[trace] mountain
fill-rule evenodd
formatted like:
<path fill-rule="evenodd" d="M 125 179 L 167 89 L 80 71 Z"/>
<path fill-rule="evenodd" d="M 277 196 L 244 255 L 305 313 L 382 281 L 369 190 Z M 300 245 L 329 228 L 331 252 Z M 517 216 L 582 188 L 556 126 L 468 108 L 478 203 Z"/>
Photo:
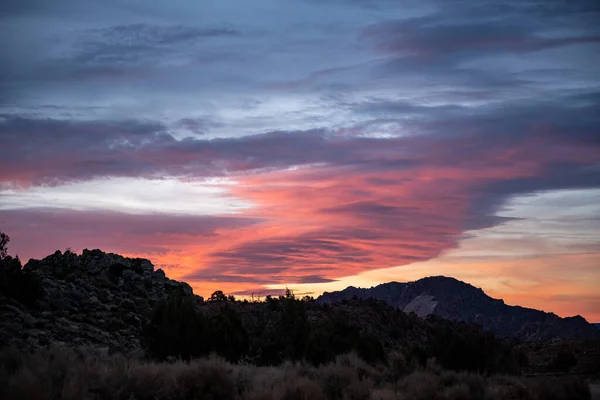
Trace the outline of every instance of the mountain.
<path fill-rule="evenodd" d="M 422 317 L 432 314 L 451 320 L 477 324 L 501 337 L 528 340 L 571 339 L 576 340 L 594 338 L 600 336 L 598 330 L 581 316 L 562 318 L 554 314 L 523 307 L 506 305 L 503 300 L 489 297 L 481 289 L 453 278 L 438 276 L 434 276 L 407 283 L 391 282 L 366 289 L 351 287 L 335 292 L 326 292 L 316 300 L 320 303 L 332 303 L 353 298 L 372 298 L 384 301 L 390 305 L 406 312 L 413 312 Z"/>

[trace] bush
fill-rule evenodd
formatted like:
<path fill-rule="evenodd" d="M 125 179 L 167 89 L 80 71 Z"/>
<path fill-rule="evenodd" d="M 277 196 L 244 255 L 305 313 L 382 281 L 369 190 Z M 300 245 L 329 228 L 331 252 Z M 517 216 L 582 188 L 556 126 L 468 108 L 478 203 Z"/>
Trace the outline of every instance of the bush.
<path fill-rule="evenodd" d="M 0 294 L 12 298 L 25 305 L 31 306 L 37 302 L 44 295 L 43 287 L 37 278 L 23 271 L 21 263 L 18 257 L 14 258 L 7 256 L 0 260 Z"/>
<path fill-rule="evenodd" d="M 416 344 L 411 348 L 410 355 L 413 360 L 417 361 L 422 365 L 424 361 L 430 358 L 434 358 L 446 369 L 461 371 L 471 371 L 483 373 L 519 373 L 524 360 L 519 353 L 512 349 L 509 344 L 496 339 L 492 333 L 483 331 L 480 327 L 468 324 L 449 321 L 436 316 L 431 315 L 426 319 L 430 324 L 430 341 L 423 344 Z"/>
<path fill-rule="evenodd" d="M 0 261 L 7 257 L 7 245 L 10 241 L 10 237 L 6 234 L 4 232 L 0 232 Z"/>
<path fill-rule="evenodd" d="M 554 372 L 567 373 L 569 370 L 577 365 L 577 359 L 575 355 L 570 351 L 566 350 L 562 350 L 552 358 L 547 367 L 549 371 Z"/>
<path fill-rule="evenodd" d="M 238 362 L 248 351 L 248 335 L 234 310 L 225 303 L 214 316 L 207 317 L 199 309 L 199 304 L 194 296 L 185 295 L 182 291 L 177 290 L 157 302 L 142 333 L 144 343 L 147 351 L 150 356 L 159 360 L 171 358 L 178 358 L 186 360 L 216 353 L 231 362 Z"/>
<path fill-rule="evenodd" d="M 241 321 L 231 307 L 227 305 L 220 308 L 220 312 L 209 319 L 209 332 L 210 350 L 218 354 L 231 362 L 237 362 L 248 353 L 248 335 L 242 325 Z"/>
<path fill-rule="evenodd" d="M 332 361 L 338 355 L 353 351 L 356 351 L 360 357 L 369 362 L 373 363 L 384 360 L 385 356 L 382 344 L 376 337 L 365 333 L 361 333 L 358 328 L 351 325 L 349 320 L 343 316 L 334 316 L 320 325 L 312 329 L 309 335 L 307 348 L 305 356 L 307 360 L 316 365 Z"/>
<path fill-rule="evenodd" d="M 478 399 L 497 400 L 510 399 L 533 400 L 590 400 L 589 386 L 580 378 L 550 378 L 486 377 L 471 373 L 445 371 L 434 365 L 414 372 L 400 379 L 387 379 L 384 367 L 373 368 L 353 354 L 338 357 L 331 363 L 316 367 L 288 362 L 278 367 L 266 367 L 235 365 L 214 357 L 193 360 L 189 362 L 152 362 L 99 352 L 88 348 L 76 349 L 54 346 L 29 353 L 21 353 L 13 348 L 0 351 L 0 398 L 8 400 L 27 399 L 105 399 L 151 399 L 174 400 L 187 399 L 230 400 L 309 400 L 333 399 L 348 400 L 372 399 L 385 400 L 401 399 L 422 400 L 461 400 Z"/>
<path fill-rule="evenodd" d="M 171 357 L 181 358 L 187 360 L 208 354 L 211 351 L 209 329 L 207 318 L 198 312 L 194 296 L 185 296 L 182 291 L 176 290 L 157 302 L 150 316 L 149 321 L 143 331 L 143 339 L 147 352 L 153 357 L 160 359 Z"/>

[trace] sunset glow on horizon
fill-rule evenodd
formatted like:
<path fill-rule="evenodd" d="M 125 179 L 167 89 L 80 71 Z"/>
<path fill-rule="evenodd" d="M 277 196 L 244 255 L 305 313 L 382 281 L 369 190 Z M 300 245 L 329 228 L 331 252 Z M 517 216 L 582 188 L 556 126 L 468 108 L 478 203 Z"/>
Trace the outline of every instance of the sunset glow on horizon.
<path fill-rule="evenodd" d="M 26 261 L 70 248 L 78 252 L 85 248 L 147 258 L 171 278 L 189 282 L 197 294 L 208 296 L 217 289 L 236 296 L 267 295 L 289 287 L 302 295 L 395 281 L 404 282 L 435 275 L 451 276 L 482 288 L 489 295 L 515 304 L 600 323 L 600 29 L 593 22 L 600 14 L 594 3 L 544 5 L 544 1 L 485 1 L 478 7 L 462 2 L 326 1 L 295 0 L 285 5 L 274 1 L 205 3 L 80 0 L 74 14 L 75 0 L 23 9 L 16 3 L 0 16 L 0 49 L 8 56 L 0 68 L 0 230 L 10 235 L 9 252 Z"/>

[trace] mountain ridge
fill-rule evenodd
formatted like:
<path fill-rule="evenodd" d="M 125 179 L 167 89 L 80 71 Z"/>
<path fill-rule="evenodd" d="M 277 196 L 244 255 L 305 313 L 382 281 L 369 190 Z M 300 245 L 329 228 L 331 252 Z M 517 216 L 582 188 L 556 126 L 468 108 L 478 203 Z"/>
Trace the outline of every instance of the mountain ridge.
<path fill-rule="evenodd" d="M 406 312 L 413 312 L 423 318 L 431 313 L 447 319 L 481 325 L 486 330 L 491 331 L 502 337 L 524 340 L 585 339 L 599 337 L 598 330 L 580 315 L 562 318 L 553 313 L 515 305 L 507 305 L 503 300 L 490 297 L 482 289 L 452 277 L 432 276 L 409 282 L 400 282 L 394 281 L 367 288 L 358 288 L 351 286 L 343 290 L 334 292 L 325 292 L 315 300 L 321 303 L 330 303 L 354 298 L 372 298 L 383 301 Z"/>

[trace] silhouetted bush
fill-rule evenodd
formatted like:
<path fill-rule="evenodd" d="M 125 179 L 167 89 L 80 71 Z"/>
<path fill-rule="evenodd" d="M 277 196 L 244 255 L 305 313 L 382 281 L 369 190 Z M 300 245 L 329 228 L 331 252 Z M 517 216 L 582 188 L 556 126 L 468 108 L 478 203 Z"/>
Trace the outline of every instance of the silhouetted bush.
<path fill-rule="evenodd" d="M 522 366 L 524 359 L 506 343 L 495 338 L 493 333 L 485 332 L 479 327 L 468 324 L 449 321 L 433 315 L 426 320 L 430 323 L 430 342 L 417 344 L 410 349 L 410 356 L 421 364 L 429 358 L 434 358 L 445 369 L 461 371 L 473 371 L 483 373 L 518 373 Z"/>
<path fill-rule="evenodd" d="M 562 350 L 555 356 L 554 356 L 548 365 L 548 370 L 551 372 L 556 372 L 567 373 L 569 370 L 577 365 L 577 359 L 575 355 L 571 352 L 566 350 Z"/>
<path fill-rule="evenodd" d="M 5 233 L 4 232 L 0 232 L 0 261 L 4 259 L 7 255 L 7 245 L 10 241 L 10 237 Z"/>
<path fill-rule="evenodd" d="M 43 287 L 37 278 L 23 271 L 21 263 L 18 257 L 14 258 L 7 256 L 0 260 L 0 294 L 14 299 L 23 304 L 30 306 L 36 303 L 44 295 Z"/>
<path fill-rule="evenodd" d="M 383 361 L 385 357 L 383 347 L 380 341 L 374 336 L 360 332 L 357 328 L 351 325 L 348 319 L 341 316 L 337 316 L 312 329 L 309 335 L 306 353 L 306 359 L 314 364 L 321 364 L 332 361 L 336 356 L 353 351 L 356 351 L 359 356 L 366 361 L 372 363 Z"/>
<path fill-rule="evenodd" d="M 150 356 L 159 359 L 166 359 L 172 357 L 187 360 L 212 353 L 216 353 L 232 362 L 236 362 L 248 353 L 248 335 L 235 311 L 226 304 L 220 308 L 218 313 L 208 317 L 199 311 L 199 304 L 194 296 L 186 296 L 180 291 L 175 291 L 157 302 L 143 331 L 143 341 Z"/>
<path fill-rule="evenodd" d="M 150 316 L 149 321 L 143 332 L 144 343 L 149 354 L 153 357 L 160 359 L 165 359 L 169 357 L 175 357 L 185 359 L 195 358 L 209 353 L 211 349 L 210 344 L 210 329 L 207 318 L 202 314 L 198 312 L 194 296 L 186 296 L 180 291 L 173 291 L 166 297 L 157 302 Z"/>
<path fill-rule="evenodd" d="M 10 241 L 10 237 L 5 232 L 0 232 L 0 294 L 12 298 L 25 305 L 32 305 L 43 296 L 44 292 L 40 282 L 37 278 L 24 272 L 18 256 L 14 258 L 7 255 L 7 245 Z"/>
<path fill-rule="evenodd" d="M 435 359 L 444 369 L 485 373 L 519 373 L 522 361 L 515 350 L 508 344 L 483 331 L 477 326 L 449 321 L 436 317 L 431 317 L 424 321 L 391 308 L 382 302 L 357 300 L 333 308 L 329 305 L 314 304 L 309 300 L 298 300 L 290 290 L 283 296 L 266 298 L 266 302 L 254 304 L 228 301 L 224 292 L 216 291 L 208 303 L 196 303 L 193 297 L 174 294 L 158 302 L 151 316 L 145 335 L 150 354 L 160 359 L 171 356 L 187 359 L 214 352 L 232 362 L 243 360 L 258 365 L 279 365 L 286 361 L 298 361 L 305 360 L 314 365 L 319 365 L 333 361 L 338 355 L 353 352 L 371 365 L 395 363 L 394 369 L 407 371 L 426 366 L 427 359 Z M 386 356 L 390 349 L 401 355 L 395 361 Z M 309 320 L 309 307 L 314 318 Z M 364 323 L 365 318 L 372 322 Z"/>
<path fill-rule="evenodd" d="M 227 296 L 220 290 L 216 290 L 218 291 L 213 292 L 208 300 L 210 302 L 227 301 Z"/>
<path fill-rule="evenodd" d="M 292 292 L 288 290 L 285 296 L 274 297 L 267 296 L 265 305 L 260 305 L 266 307 L 266 313 L 262 314 L 262 319 L 260 325 L 262 329 L 255 338 L 248 357 L 255 360 L 260 365 L 277 365 L 286 360 L 296 361 L 304 358 L 308 335 L 310 331 L 304 302 L 296 299 Z"/>
<path fill-rule="evenodd" d="M 286 363 L 278 367 L 262 367 L 230 364 L 222 359 L 213 357 L 183 362 L 156 363 L 117 355 L 110 355 L 89 349 L 71 349 L 64 347 L 55 346 L 36 350 L 32 353 L 22 353 L 14 349 L 0 350 L 0 398 L 7 400 L 34 399 L 105 399 L 151 399 L 174 400 L 192 399 L 223 400 L 265 399 L 280 400 L 302 399 L 319 400 L 331 399 L 350 400 L 397 400 L 401 399 L 422 400 L 468 400 L 472 399 L 501 400 L 589 400 L 590 392 L 587 382 L 578 378 L 525 378 L 502 376 L 486 377 L 472 373 L 445 371 L 434 364 L 399 378 L 390 378 L 385 366 L 372 367 L 353 354 L 338 356 L 330 363 L 315 367 L 299 363 Z"/>
<path fill-rule="evenodd" d="M 248 353 L 248 335 L 243 326 L 239 318 L 233 309 L 227 305 L 221 307 L 218 314 L 209 318 L 209 338 L 208 336 L 210 350 L 218 354 L 231 362 L 237 362 Z"/>

